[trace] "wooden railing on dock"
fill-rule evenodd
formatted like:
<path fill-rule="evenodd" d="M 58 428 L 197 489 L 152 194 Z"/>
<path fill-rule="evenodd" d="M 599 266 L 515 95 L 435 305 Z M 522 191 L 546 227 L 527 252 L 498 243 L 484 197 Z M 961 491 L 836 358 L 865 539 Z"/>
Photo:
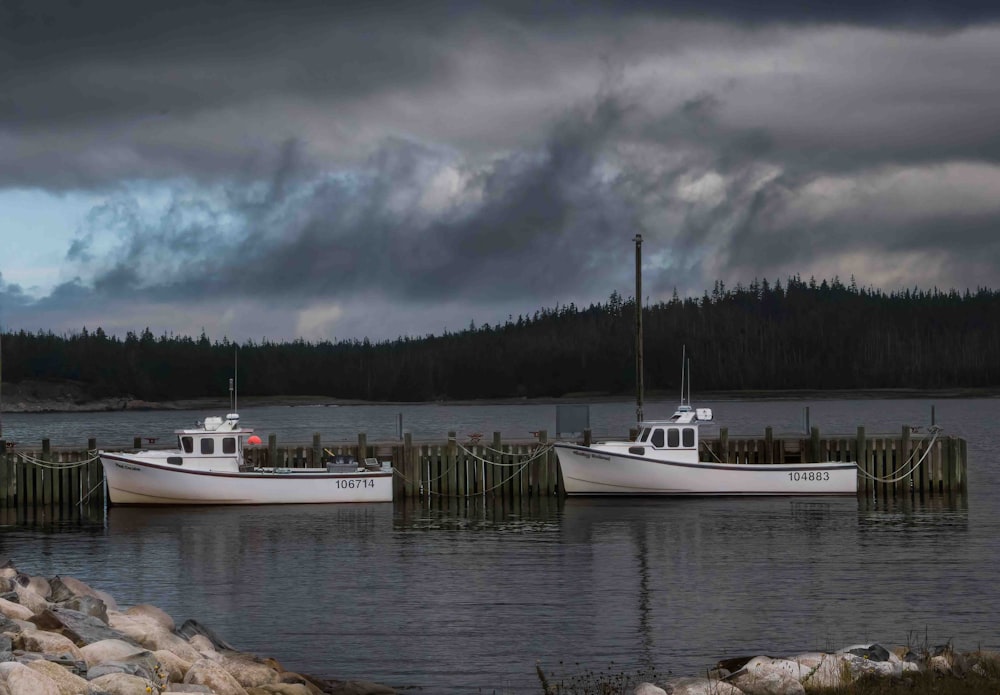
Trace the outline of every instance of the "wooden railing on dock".
<path fill-rule="evenodd" d="M 503 500 L 562 495 L 563 489 L 558 463 L 545 431 L 538 431 L 531 440 L 504 441 L 499 431 L 488 440 L 478 434 L 460 438 L 452 431 L 444 443 L 414 442 L 408 433 L 402 441 L 368 442 L 366 434 L 359 434 L 355 442 L 322 443 L 319 434 L 314 435 L 311 443 L 279 446 L 276 437 L 270 434 L 267 444 L 245 447 L 246 464 L 258 467 L 322 467 L 327 456 L 339 454 L 390 462 L 395 470 L 394 499 L 488 497 Z M 967 448 L 964 439 L 903 428 L 899 435 L 868 435 L 861 426 L 854 435 L 823 436 L 815 426 L 808 436 L 776 435 L 767 427 L 762 437 L 730 436 L 726 427 L 720 429 L 718 438 L 701 440 L 700 460 L 745 464 L 789 463 L 823 460 L 859 461 L 858 495 L 876 497 L 961 492 L 967 488 Z M 0 508 L 8 518 L 19 519 L 45 509 L 82 512 L 104 508 L 103 470 L 96 456 L 97 444 L 92 438 L 85 449 L 54 448 L 44 439 L 40 448 L 9 448 L 0 439 Z M 133 447 L 139 449 L 142 443 L 137 437 Z"/>
<path fill-rule="evenodd" d="M 96 456 L 96 442 L 91 438 L 86 449 L 52 449 L 49 440 L 43 440 L 40 448 L 8 448 L 4 441 L 0 439 L 0 512 L 5 523 L 20 523 L 39 520 L 48 514 L 57 519 L 65 520 L 86 515 L 90 517 L 105 508 L 105 498 L 103 468 Z"/>

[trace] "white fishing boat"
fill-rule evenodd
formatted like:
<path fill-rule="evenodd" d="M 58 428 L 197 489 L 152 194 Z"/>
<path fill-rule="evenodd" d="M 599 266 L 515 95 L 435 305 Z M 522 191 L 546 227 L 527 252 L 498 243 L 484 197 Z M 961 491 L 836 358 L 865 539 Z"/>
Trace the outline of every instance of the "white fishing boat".
<path fill-rule="evenodd" d="M 706 408 L 695 409 L 683 403 L 668 420 L 640 422 L 637 440 L 600 442 L 587 446 L 564 442 L 553 444 L 558 458 L 567 495 L 658 495 L 671 496 L 694 495 L 839 495 L 856 494 L 858 474 L 855 463 L 831 461 L 813 463 L 775 464 L 740 464 L 701 460 L 699 423 L 712 419 L 712 411 Z"/>
<path fill-rule="evenodd" d="M 643 417 L 643 353 L 642 310 L 636 312 L 636 384 L 638 435 L 635 441 L 607 441 L 586 445 L 564 442 L 554 443 L 562 475 L 566 495 L 658 495 L 671 496 L 694 495 L 831 495 L 856 493 L 858 476 L 855 463 L 830 461 L 815 463 L 757 464 L 730 463 L 720 460 L 702 461 L 699 423 L 713 419 L 711 409 L 690 406 L 690 371 L 685 352 L 682 358 L 680 405 L 669 419 L 646 421 Z M 641 234 L 635 236 L 636 298 L 641 297 Z"/>
<path fill-rule="evenodd" d="M 254 468 L 244 464 L 244 437 L 251 436 L 254 430 L 241 427 L 238 414 L 232 413 L 222 417 L 208 417 L 195 428 L 177 430 L 178 449 L 159 449 L 131 452 L 99 452 L 105 475 L 110 503 L 118 505 L 209 505 L 392 502 L 393 469 L 388 465 L 371 458 L 361 462 L 339 456 L 321 468 Z"/>

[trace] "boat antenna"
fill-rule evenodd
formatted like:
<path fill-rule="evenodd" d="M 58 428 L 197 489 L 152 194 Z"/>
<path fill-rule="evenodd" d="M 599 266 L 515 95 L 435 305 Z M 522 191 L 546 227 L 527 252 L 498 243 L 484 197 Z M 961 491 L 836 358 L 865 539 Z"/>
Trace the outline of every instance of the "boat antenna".
<path fill-rule="evenodd" d="M 634 238 L 635 246 L 635 281 L 636 285 L 635 296 L 636 331 L 636 395 L 637 403 L 636 408 L 637 422 L 641 424 L 643 420 L 643 393 L 644 389 L 643 376 L 643 344 L 642 321 L 642 295 L 641 272 L 641 250 L 642 238 L 641 234 L 636 234 Z"/>
<path fill-rule="evenodd" d="M 687 405 L 691 405 L 692 402 L 691 397 L 691 377 L 690 358 L 687 358 L 686 366 L 687 368 Z"/>
<path fill-rule="evenodd" d="M 229 386 L 231 401 L 231 412 L 236 413 L 238 412 L 237 407 L 237 386 L 238 364 L 238 351 L 234 350 L 234 376 L 229 381 Z"/>
<path fill-rule="evenodd" d="M 686 345 L 682 345 L 682 362 L 681 387 L 681 397 L 680 401 L 681 405 L 686 405 L 685 395 L 686 391 L 685 386 L 687 375 L 686 367 L 687 363 L 686 352 Z"/>

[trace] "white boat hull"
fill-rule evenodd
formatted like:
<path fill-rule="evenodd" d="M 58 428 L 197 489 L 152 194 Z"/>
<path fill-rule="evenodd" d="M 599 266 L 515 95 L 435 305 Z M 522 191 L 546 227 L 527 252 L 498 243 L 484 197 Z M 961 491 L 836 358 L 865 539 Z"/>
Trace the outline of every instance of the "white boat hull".
<path fill-rule="evenodd" d="M 392 470 L 330 473 L 325 469 L 286 469 L 245 472 L 225 472 L 185 469 L 170 465 L 138 460 L 122 455 L 101 452 L 110 503 L 121 505 L 201 505 L 392 502 Z"/>
<path fill-rule="evenodd" d="M 663 460 L 626 453 L 570 444 L 555 444 L 566 494 L 573 495 L 817 495 L 857 494 L 857 469 L 854 463 L 833 462 L 793 464 L 734 464 Z"/>

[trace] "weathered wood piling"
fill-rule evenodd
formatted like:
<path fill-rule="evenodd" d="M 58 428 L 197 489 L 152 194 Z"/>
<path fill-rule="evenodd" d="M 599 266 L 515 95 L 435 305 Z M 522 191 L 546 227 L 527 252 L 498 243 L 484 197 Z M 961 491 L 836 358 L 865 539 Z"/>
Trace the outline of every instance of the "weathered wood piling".
<path fill-rule="evenodd" d="M 540 430 L 529 440 L 504 440 L 500 431 L 487 438 L 480 434 L 460 436 L 450 431 L 445 442 L 416 442 L 408 432 L 401 440 L 370 442 L 363 432 L 354 440 L 324 444 L 316 433 L 310 443 L 279 444 L 276 435 L 269 435 L 266 444 L 245 447 L 246 464 L 255 467 L 320 467 L 330 454 L 390 462 L 395 470 L 394 499 L 409 499 L 485 497 L 503 502 L 563 495 L 561 473 L 546 431 Z M 834 460 L 859 462 L 858 496 L 878 498 L 965 492 L 967 477 L 967 445 L 961 438 L 903 427 L 898 435 L 868 434 L 862 426 L 852 435 L 824 435 L 814 426 L 807 435 L 776 435 L 769 426 L 760 437 L 732 436 L 724 426 L 716 438 L 702 438 L 700 456 L 703 461 L 742 464 L 794 463 L 805 461 Z M 14 522 L 49 512 L 61 515 L 90 513 L 106 506 L 102 467 L 96 455 L 97 441 L 89 439 L 86 449 L 53 448 L 47 439 L 38 447 L 10 447 L 0 439 L 0 514 Z M 581 441 L 590 442 L 591 434 L 587 430 Z M 135 449 L 143 443 L 136 437 Z"/>

